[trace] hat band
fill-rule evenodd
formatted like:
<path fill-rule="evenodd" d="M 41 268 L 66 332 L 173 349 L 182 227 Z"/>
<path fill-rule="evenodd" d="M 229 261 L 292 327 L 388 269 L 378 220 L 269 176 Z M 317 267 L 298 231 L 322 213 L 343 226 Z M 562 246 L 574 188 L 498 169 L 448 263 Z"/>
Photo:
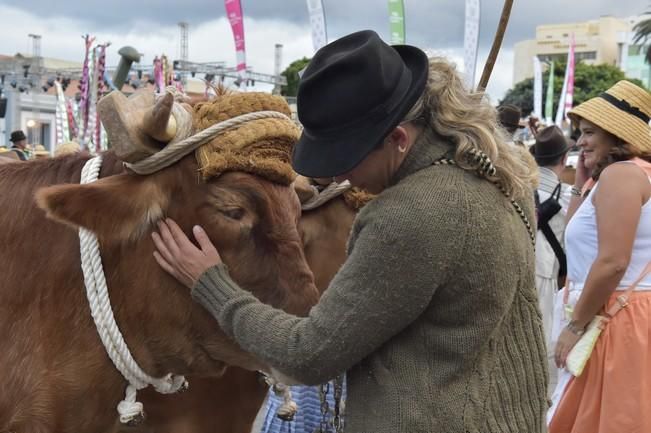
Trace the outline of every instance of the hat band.
<path fill-rule="evenodd" d="M 648 124 L 651 118 L 639 109 L 639 108 L 631 106 L 626 100 L 621 100 L 605 92 L 598 96 L 605 100 L 619 109 L 640 119 Z"/>

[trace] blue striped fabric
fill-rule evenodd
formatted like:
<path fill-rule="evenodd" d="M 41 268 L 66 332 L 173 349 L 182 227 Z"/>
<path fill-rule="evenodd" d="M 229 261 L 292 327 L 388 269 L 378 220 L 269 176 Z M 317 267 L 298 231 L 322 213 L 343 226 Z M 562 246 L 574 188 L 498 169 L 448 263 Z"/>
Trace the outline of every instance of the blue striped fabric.
<path fill-rule="evenodd" d="M 313 433 L 319 429 L 321 417 L 321 413 L 320 390 L 319 386 L 292 386 L 291 389 L 293 400 L 298 404 L 298 410 L 293 421 L 283 421 L 276 416 L 276 412 L 283 402 L 282 396 L 276 396 L 272 390 L 269 391 L 262 429 L 260 433 Z M 331 380 L 328 394 L 326 395 L 330 410 L 328 421 L 330 422 L 332 418 L 332 410 L 334 407 L 334 385 Z M 342 400 L 345 400 L 345 380 L 342 396 Z"/>

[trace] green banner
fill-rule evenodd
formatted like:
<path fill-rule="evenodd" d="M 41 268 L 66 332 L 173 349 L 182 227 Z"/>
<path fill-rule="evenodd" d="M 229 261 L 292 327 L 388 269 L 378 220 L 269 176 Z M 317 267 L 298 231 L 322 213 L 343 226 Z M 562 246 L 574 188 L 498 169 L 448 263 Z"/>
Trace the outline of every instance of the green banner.
<path fill-rule="evenodd" d="M 554 82 L 554 64 L 552 61 L 549 68 L 549 74 L 545 106 L 545 118 L 547 122 L 551 122 L 553 114 Z"/>
<path fill-rule="evenodd" d="M 391 43 L 395 45 L 404 44 L 406 40 L 405 33 L 404 2 L 401 0 L 389 0 L 389 12 Z"/>

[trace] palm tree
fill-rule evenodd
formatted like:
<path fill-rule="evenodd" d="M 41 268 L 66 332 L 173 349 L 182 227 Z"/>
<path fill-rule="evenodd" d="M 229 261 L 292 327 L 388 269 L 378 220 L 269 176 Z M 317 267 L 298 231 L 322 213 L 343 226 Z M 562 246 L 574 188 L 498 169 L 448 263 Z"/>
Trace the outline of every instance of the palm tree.
<path fill-rule="evenodd" d="M 646 62 L 651 64 L 651 16 L 650 17 L 637 23 L 633 28 L 633 30 L 635 33 L 633 41 L 636 45 L 637 43 L 647 44 L 645 59 L 646 57 Z M 651 9 L 644 14 L 645 15 L 651 15 Z"/>

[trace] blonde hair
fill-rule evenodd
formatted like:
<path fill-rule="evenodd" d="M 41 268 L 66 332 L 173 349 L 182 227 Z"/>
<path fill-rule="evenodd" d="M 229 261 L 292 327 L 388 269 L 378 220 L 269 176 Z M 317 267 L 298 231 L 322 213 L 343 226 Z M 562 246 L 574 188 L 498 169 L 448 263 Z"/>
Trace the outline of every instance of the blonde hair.
<path fill-rule="evenodd" d="M 491 106 L 483 92 L 474 92 L 467 89 L 452 63 L 441 57 L 432 57 L 429 61 L 429 75 L 424 94 L 405 117 L 404 121 L 423 125 L 448 142 L 455 151 L 455 163 L 464 169 L 478 172 L 492 182 L 498 183 L 510 194 L 516 198 L 530 194 L 536 176 L 518 153 L 514 152 L 507 143 L 507 139 L 504 130 L 498 125 L 496 109 Z M 423 139 L 427 139 L 427 134 L 423 134 Z"/>
<path fill-rule="evenodd" d="M 66 142 L 59 145 L 55 148 L 54 157 L 63 155 L 72 154 L 80 151 L 81 149 L 80 145 L 73 141 L 69 141 L 71 142 Z"/>

